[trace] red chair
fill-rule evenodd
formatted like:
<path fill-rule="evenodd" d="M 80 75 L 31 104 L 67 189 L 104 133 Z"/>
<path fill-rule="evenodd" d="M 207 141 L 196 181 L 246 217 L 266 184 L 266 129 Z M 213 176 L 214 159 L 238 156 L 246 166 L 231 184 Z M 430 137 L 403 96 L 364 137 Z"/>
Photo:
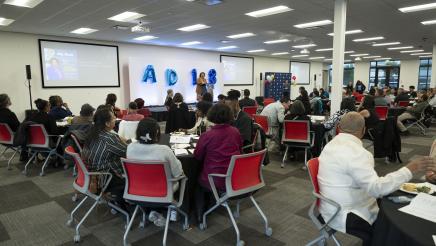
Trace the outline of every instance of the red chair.
<path fill-rule="evenodd" d="M 275 99 L 273 98 L 265 98 L 264 101 L 264 107 L 268 106 L 267 105 L 275 102 Z"/>
<path fill-rule="evenodd" d="M 73 210 L 70 215 L 70 219 L 67 221 L 67 226 L 72 226 L 74 221 L 74 215 L 78 209 L 82 206 L 87 199 L 90 198 L 94 200 L 94 202 L 90 208 L 79 222 L 75 228 L 75 235 L 73 240 L 76 243 L 80 242 L 80 234 L 79 229 L 89 215 L 96 206 L 98 204 L 105 200 L 103 196 L 112 178 L 112 174 L 108 172 L 89 172 L 87 167 L 84 163 L 80 156 L 74 149 L 72 146 L 68 146 L 65 150 L 66 154 L 72 157 L 73 160 L 78 171 L 78 173 L 73 183 L 73 186 L 76 191 L 86 196 Z M 97 194 L 90 192 L 91 178 L 92 176 L 96 176 L 101 181 L 100 185 L 101 189 L 99 193 Z M 123 214 L 126 218 L 126 224 L 129 224 L 129 214 L 111 202 L 110 201 L 106 201 L 109 207 Z"/>
<path fill-rule="evenodd" d="M 399 107 L 408 107 L 409 105 L 409 101 L 399 101 L 398 104 Z"/>
<path fill-rule="evenodd" d="M 154 207 L 158 206 L 167 208 L 167 215 L 163 241 L 163 245 L 166 245 L 167 236 L 171 211 L 175 210 L 182 214 L 185 218 L 183 228 L 185 230 L 189 229 L 188 218 L 187 214 L 183 211 L 180 208 L 183 202 L 187 178 L 183 175 L 176 178 L 172 178 L 169 164 L 167 162 L 157 161 L 142 161 L 126 159 L 121 159 L 124 172 L 126 175 L 126 183 L 123 197 L 132 204 L 137 204 L 130 221 L 125 231 L 123 239 L 124 245 L 127 245 L 127 237 L 136 215 L 142 204 L 143 205 L 149 205 Z M 178 185 L 180 180 L 180 189 L 178 201 L 174 200 L 174 187 Z"/>
<path fill-rule="evenodd" d="M 77 137 L 74 133 L 71 133 L 70 136 L 73 141 L 75 146 L 78 151 L 78 154 L 81 155 L 83 148 L 83 144 L 81 143 L 80 142 Z M 77 169 L 75 165 L 73 168 L 73 176 L 75 177 L 77 174 Z M 65 168 L 66 170 L 68 167 L 68 165 L 66 165 Z"/>
<path fill-rule="evenodd" d="M 313 147 L 314 143 L 314 133 L 310 131 L 310 126 L 309 121 L 302 120 L 285 120 L 283 129 L 282 142 L 286 145 L 286 149 L 281 165 L 282 169 L 284 167 L 284 163 L 287 158 L 289 147 L 304 148 L 305 152 L 305 164 L 307 161 L 307 151 Z"/>
<path fill-rule="evenodd" d="M 315 245 L 316 244 L 321 245 L 325 245 L 327 240 L 331 237 L 337 245 L 340 245 L 334 234 L 336 231 L 329 227 L 329 223 L 335 218 L 341 209 L 341 206 L 337 203 L 327 198 L 320 194 L 320 191 L 317 177 L 319 168 L 319 163 L 318 158 L 313 158 L 307 162 L 307 167 L 310 178 L 313 186 L 313 190 L 312 194 L 315 196 L 316 200 L 312 204 L 308 212 L 310 218 L 320 232 L 320 236 L 306 245 L 307 246 Z M 322 217 L 319 211 L 320 201 L 328 203 L 336 208 L 334 215 L 326 222 L 323 220 L 321 220 Z"/>
<path fill-rule="evenodd" d="M 206 216 L 220 206 L 225 207 L 227 211 L 236 232 L 238 246 L 244 245 L 244 241 L 240 240 L 240 233 L 234 217 L 239 217 L 239 208 L 240 200 L 244 198 L 249 197 L 265 222 L 265 233 L 268 237 L 272 235 L 272 228 L 269 226 L 267 218 L 253 197 L 254 193 L 265 186 L 265 185 L 262 173 L 262 164 L 266 153 L 266 149 L 257 152 L 240 155 L 236 155 L 232 156 L 228 169 L 226 174 L 209 174 L 208 179 L 214 196 L 216 200 L 216 204 L 203 214 L 203 222 L 199 225 L 201 230 L 205 230 L 207 227 Z M 225 178 L 226 191 L 219 194 L 214 182 L 214 178 Z M 237 199 L 237 209 L 235 214 L 231 211 L 228 201 Z"/>
<path fill-rule="evenodd" d="M 254 122 L 260 125 L 267 136 L 269 137 L 271 136 L 269 124 L 268 117 L 263 115 L 259 115 L 255 114 L 254 116 L 253 114 Z"/>
<path fill-rule="evenodd" d="M 10 149 L 14 151 L 13 155 L 8 159 L 8 164 L 6 169 L 11 170 L 10 164 L 12 160 L 19 151 L 19 147 L 13 146 L 14 134 L 14 133 L 10 128 L 8 124 L 4 123 L 0 123 L 0 144 L 4 146 L 5 148 L 3 152 L 1 153 L 0 157 L 3 157 L 6 152 L 6 151 Z"/>
<path fill-rule="evenodd" d="M 29 175 L 28 168 L 29 164 L 35 159 L 38 153 L 43 153 L 47 154 L 45 161 L 41 169 L 40 176 L 45 176 L 45 169 L 49 161 L 51 156 L 55 155 L 63 159 L 63 156 L 59 155 L 56 150 L 59 145 L 61 141 L 62 137 L 61 135 L 49 135 L 46 130 L 42 124 L 34 124 L 29 126 L 28 131 L 28 135 L 27 144 L 28 152 L 32 155 L 26 164 L 23 173 L 25 175 Z M 54 148 L 52 143 L 50 144 L 50 137 L 54 137 L 57 139 Z"/>
<path fill-rule="evenodd" d="M 388 113 L 389 108 L 386 106 L 376 106 L 375 109 L 376 112 L 379 117 L 380 120 L 386 120 Z"/>
<path fill-rule="evenodd" d="M 363 101 L 364 95 L 359 93 L 353 93 L 354 98 L 355 96 L 356 102 L 357 103 L 361 103 Z"/>
<path fill-rule="evenodd" d="M 246 113 L 252 118 L 253 118 L 253 117 L 257 112 L 258 107 L 256 106 L 245 106 L 247 107 L 243 107 L 242 110 L 242 111 Z"/>

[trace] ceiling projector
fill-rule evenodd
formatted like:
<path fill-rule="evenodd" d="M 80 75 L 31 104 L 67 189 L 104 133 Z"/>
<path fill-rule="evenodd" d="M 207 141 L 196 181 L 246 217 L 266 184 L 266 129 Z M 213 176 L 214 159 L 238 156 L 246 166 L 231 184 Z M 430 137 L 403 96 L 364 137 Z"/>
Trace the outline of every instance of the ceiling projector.
<path fill-rule="evenodd" d="M 142 24 L 138 24 L 138 25 L 131 27 L 131 32 L 140 33 L 149 33 L 151 31 L 150 27 L 144 26 Z"/>

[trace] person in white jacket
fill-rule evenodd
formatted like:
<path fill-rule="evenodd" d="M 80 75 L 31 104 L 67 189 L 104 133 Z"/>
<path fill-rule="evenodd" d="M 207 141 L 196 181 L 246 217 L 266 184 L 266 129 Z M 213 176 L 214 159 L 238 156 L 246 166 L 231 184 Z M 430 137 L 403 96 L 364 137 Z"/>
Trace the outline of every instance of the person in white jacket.
<path fill-rule="evenodd" d="M 340 134 L 335 137 L 324 148 L 319 158 L 319 165 L 318 180 L 321 194 L 326 197 L 338 203 L 341 207 L 337 216 L 331 221 L 330 225 L 333 229 L 359 237 L 363 240 L 363 245 L 370 245 L 372 234 L 372 227 L 377 217 L 379 209 L 376 200 L 377 198 L 387 195 L 400 188 L 402 184 L 409 181 L 412 177 L 412 173 L 423 171 L 433 165 L 433 159 L 429 157 L 425 157 L 412 161 L 405 166 L 394 172 L 390 173 L 383 177 L 379 177 L 374 169 L 374 159 L 372 154 L 363 147 L 361 139 L 365 132 L 365 122 L 363 117 L 357 112 L 349 112 L 343 116 L 339 124 L 340 130 Z M 329 220 L 333 215 L 336 210 L 336 208 L 329 204 L 321 201 L 320 206 L 320 213 L 325 221 Z"/>

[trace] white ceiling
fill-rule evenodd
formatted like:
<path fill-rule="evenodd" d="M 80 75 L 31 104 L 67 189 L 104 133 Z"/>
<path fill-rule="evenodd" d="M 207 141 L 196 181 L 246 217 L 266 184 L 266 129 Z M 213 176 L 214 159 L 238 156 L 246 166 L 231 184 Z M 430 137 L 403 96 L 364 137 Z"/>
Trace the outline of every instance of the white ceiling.
<path fill-rule="evenodd" d="M 255 54 L 270 57 L 271 53 L 288 51 L 292 54 L 277 57 L 286 58 L 298 54 L 299 50 L 292 51 L 291 46 L 311 42 L 317 43 L 317 47 L 311 48 L 311 56 L 324 56 L 331 59 L 331 52 L 314 52 L 315 49 L 332 47 L 333 38 L 326 34 L 333 32 L 333 24 L 315 29 L 297 29 L 293 25 L 327 19 L 333 20 L 333 0 L 226 0 L 221 4 L 213 6 L 204 5 L 203 0 L 192 2 L 184 0 L 46 0 L 32 9 L 0 4 L 0 17 L 8 18 L 16 20 L 11 25 L 4 27 L 0 26 L 0 31 L 7 31 L 82 38 L 98 40 L 141 43 L 132 39 L 144 35 L 153 35 L 160 38 L 142 43 L 170 46 L 177 46 L 181 43 L 194 40 L 204 42 L 192 48 L 214 50 L 221 46 L 235 45 L 239 47 L 226 52 L 245 54 L 247 50 L 264 49 L 269 51 Z M 347 30 L 362 29 L 365 33 L 347 35 L 346 50 L 353 50 L 357 53 L 366 53 L 399 59 L 408 59 L 417 58 L 397 51 L 388 51 L 386 47 L 373 47 L 367 43 L 355 43 L 351 39 L 378 36 L 385 36 L 384 42 L 400 41 L 402 46 L 422 47 L 426 52 L 432 52 L 432 45 L 436 39 L 436 25 L 424 26 L 419 21 L 436 19 L 436 9 L 411 13 L 401 13 L 397 8 L 413 5 L 428 3 L 433 0 L 349 0 L 347 18 Z M 128 30 L 115 30 L 112 26 L 119 25 L 134 26 L 134 23 L 117 22 L 106 19 L 125 11 L 133 11 L 147 15 L 140 20 L 150 23 L 151 32 L 147 34 L 132 33 Z M 286 5 L 295 10 L 288 12 L 260 18 L 255 18 L 244 15 L 245 13 L 278 5 Z M 257 36 L 234 40 L 226 44 L 220 43 L 229 35 L 253 31 Z M 180 32 L 177 28 L 199 23 L 206 24 L 212 28 L 191 32 Z M 70 31 L 82 27 L 96 28 L 100 31 L 86 35 L 71 34 Z M 263 41 L 288 38 L 290 43 L 264 45 Z M 348 54 L 344 59 L 351 59 Z"/>

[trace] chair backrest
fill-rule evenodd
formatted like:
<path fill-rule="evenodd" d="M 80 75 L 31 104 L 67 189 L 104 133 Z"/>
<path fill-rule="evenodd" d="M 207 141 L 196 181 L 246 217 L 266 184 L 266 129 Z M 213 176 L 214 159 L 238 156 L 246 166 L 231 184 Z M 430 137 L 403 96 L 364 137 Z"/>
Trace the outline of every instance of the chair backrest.
<path fill-rule="evenodd" d="M 84 194 L 87 194 L 89 189 L 90 182 L 90 178 L 88 170 L 82 159 L 72 146 L 69 146 L 65 148 L 65 154 L 71 156 L 77 169 L 77 175 L 73 183 L 73 187 L 80 192 Z"/>
<path fill-rule="evenodd" d="M 144 161 L 121 158 L 123 168 L 126 175 L 126 181 L 123 199 L 134 201 L 138 201 L 154 203 L 171 203 L 173 200 L 173 185 L 171 181 L 171 174 L 169 165 L 167 162 L 159 161 Z"/>
<path fill-rule="evenodd" d="M 136 132 L 139 122 L 140 121 L 128 121 L 122 120 L 119 124 L 119 126 L 118 135 L 126 139 L 136 139 Z"/>
<path fill-rule="evenodd" d="M 375 109 L 376 112 L 379 117 L 380 120 L 386 120 L 388 113 L 388 109 L 390 109 L 386 106 L 376 106 Z"/>
<path fill-rule="evenodd" d="M 269 132 L 269 126 L 268 117 L 263 115 L 259 115 L 255 114 L 253 116 L 255 123 L 259 124 L 262 128 L 266 135 L 267 134 L 268 136 Z"/>
<path fill-rule="evenodd" d="M 273 98 L 265 98 L 264 101 L 264 107 L 268 106 L 267 105 L 275 102 L 275 99 Z"/>
<path fill-rule="evenodd" d="M 28 147 L 41 148 L 49 148 L 49 137 L 45 128 L 44 125 L 40 124 L 34 124 L 29 126 L 28 133 L 27 145 Z"/>
<path fill-rule="evenodd" d="M 14 134 L 10 128 L 8 124 L 4 123 L 0 123 L 0 144 L 11 145 L 13 144 Z"/>
<path fill-rule="evenodd" d="M 243 107 L 242 110 L 242 111 L 247 113 L 252 119 L 255 114 L 256 114 L 258 107 L 256 106 L 245 106 L 247 107 Z"/>
<path fill-rule="evenodd" d="M 235 155 L 232 156 L 227 172 L 226 185 L 226 192 L 229 197 L 232 197 L 253 192 L 261 188 L 265 185 L 262 173 L 262 165 L 266 152 L 266 148 L 260 151 L 247 154 Z"/>
<path fill-rule="evenodd" d="M 74 143 L 77 149 L 79 154 L 81 154 L 83 149 L 83 146 L 78 139 L 72 132 L 70 135 L 70 136 Z"/>
<path fill-rule="evenodd" d="M 312 184 L 313 188 L 315 193 L 319 194 L 320 190 L 319 191 L 319 186 L 317 177 L 319 169 L 319 162 L 318 158 L 311 158 L 307 163 L 307 168 Z M 317 206 L 319 206 L 319 199 L 317 199 Z"/>
<path fill-rule="evenodd" d="M 398 104 L 399 107 L 405 107 L 409 106 L 409 101 L 399 101 Z"/>
<path fill-rule="evenodd" d="M 310 143 L 310 128 L 309 121 L 301 120 L 285 120 L 284 123 L 282 139 L 283 142 L 291 142 L 306 143 Z"/>

